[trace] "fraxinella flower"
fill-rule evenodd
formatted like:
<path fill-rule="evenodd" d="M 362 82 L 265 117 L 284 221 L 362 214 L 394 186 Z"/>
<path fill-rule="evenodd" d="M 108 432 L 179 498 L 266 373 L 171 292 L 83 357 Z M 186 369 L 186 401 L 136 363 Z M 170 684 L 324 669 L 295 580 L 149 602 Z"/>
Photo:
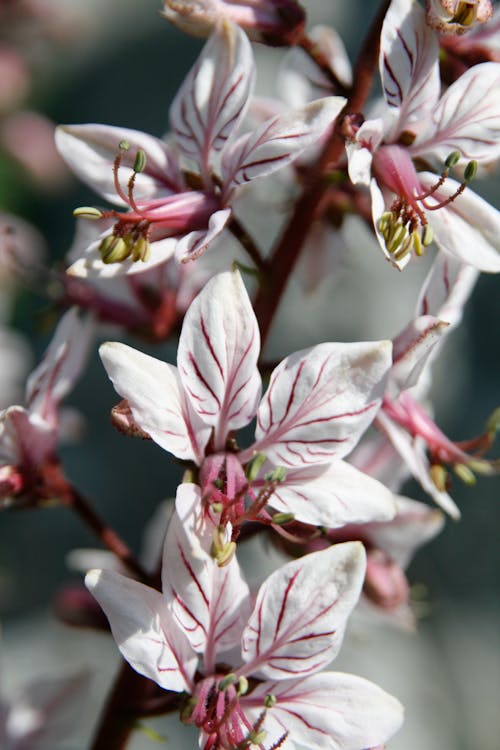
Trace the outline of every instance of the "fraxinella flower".
<path fill-rule="evenodd" d="M 75 307 L 64 314 L 42 361 L 29 377 L 26 390 L 26 406 L 11 406 L 0 413 L 0 497 L 8 497 L 14 494 L 30 495 L 44 490 L 38 473 L 45 465 L 56 462 L 56 446 L 59 439 L 64 436 L 64 426 L 59 407 L 62 400 L 70 391 L 85 363 L 92 335 L 92 324 L 88 317 L 81 321 Z"/>
<path fill-rule="evenodd" d="M 422 8 L 414 0 L 393 0 L 385 19 L 381 35 L 380 70 L 386 106 L 382 118 L 365 121 L 347 145 L 350 176 L 354 183 L 370 184 L 373 221 L 378 240 L 387 259 L 401 270 L 408 262 L 412 254 L 421 255 L 433 239 L 442 250 L 483 271 L 496 272 L 500 271 L 500 219 L 497 211 L 467 187 L 478 165 L 492 163 L 500 153 L 500 64 L 485 63 L 469 68 L 440 98 L 439 64 L 438 60 L 439 46 L 436 33 L 427 26 Z M 456 165 L 464 168 L 462 183 L 449 178 L 449 170 Z M 424 166 L 426 170 L 417 172 L 416 164 Z"/>
<path fill-rule="evenodd" d="M 462 34 L 471 29 L 490 20 L 493 14 L 493 8 L 491 0 L 426 0 L 426 18 L 430 26 L 441 34 Z"/>
<path fill-rule="evenodd" d="M 245 29 L 251 38 L 274 46 L 289 45 L 295 43 L 303 32 L 306 18 L 304 9 L 294 0 L 164 0 L 163 14 L 170 22 L 183 31 L 196 36 L 206 36 L 219 25 L 222 19 L 226 19 Z"/>
<path fill-rule="evenodd" d="M 499 461 L 489 461 L 481 457 L 490 447 L 494 439 L 498 424 L 496 412 L 491 418 L 484 434 L 463 442 L 452 442 L 440 429 L 432 419 L 427 401 L 427 397 L 431 384 L 431 365 L 444 340 L 461 320 L 463 308 L 476 282 L 479 271 L 444 254 L 439 254 L 424 285 L 417 307 L 417 318 L 394 340 L 394 363 L 381 410 L 377 414 L 376 423 L 399 455 L 409 472 L 433 498 L 440 507 L 456 519 L 460 517 L 460 512 L 448 492 L 450 481 L 446 466 L 451 466 L 459 477 L 469 484 L 474 483 L 474 473 L 490 475 L 497 471 Z M 376 466 L 384 453 L 392 465 L 393 455 L 380 445 L 371 458 Z"/>
<path fill-rule="evenodd" d="M 163 594 L 113 571 L 90 571 L 85 581 L 107 615 L 115 641 L 124 657 L 137 672 L 155 681 L 163 690 L 188 694 L 180 713 L 183 721 L 198 727 L 203 750 L 228 750 L 253 744 L 264 750 L 300 746 L 330 750 L 361 750 L 384 742 L 401 726 L 402 708 L 396 700 L 368 681 L 348 674 L 318 673 L 338 655 L 348 618 L 358 598 L 365 570 L 365 556 L 361 543 L 342 544 L 289 563 L 271 575 L 260 588 L 253 606 L 249 590 L 234 556 L 226 566 L 219 567 L 210 552 L 218 520 L 201 510 L 199 487 L 188 483 L 178 488 L 177 515 L 172 519 L 165 543 L 162 574 Z"/>
<path fill-rule="evenodd" d="M 182 260 L 195 259 L 221 233 L 231 217 L 231 204 L 238 187 L 280 169 L 294 159 L 331 125 L 345 102 L 342 97 L 328 97 L 274 117 L 253 131 L 235 138 L 235 133 L 244 116 L 253 87 L 255 67 L 250 42 L 243 31 L 226 21 L 211 36 L 196 63 L 184 82 L 171 107 L 172 146 L 157 138 L 137 131 L 102 125 L 87 125 L 60 127 L 55 138 L 61 153 L 78 176 L 108 200 L 118 205 L 120 210 L 78 209 L 75 214 L 95 222 L 94 240 L 77 248 L 81 256 L 68 271 L 82 276 L 108 276 L 140 272 L 164 262 L 173 255 Z M 188 172 L 184 171 L 176 152 L 184 158 Z"/>
<path fill-rule="evenodd" d="M 129 404 L 118 413 L 123 431 L 149 436 L 162 447 L 194 467 L 206 500 L 224 505 L 223 519 L 238 528 L 244 520 L 271 521 L 264 508 L 269 505 L 283 515 L 315 525 L 338 526 L 348 522 L 391 518 L 394 512 L 392 493 L 342 460 L 353 448 L 378 411 L 391 364 L 391 347 L 388 341 L 349 344 L 325 343 L 290 355 L 272 373 L 267 391 L 261 400 L 261 381 L 257 365 L 260 331 L 240 274 L 235 270 L 214 276 L 193 302 L 186 314 L 179 342 L 177 368 L 146 355 L 120 343 L 104 343 L 99 352 L 116 390 Z M 248 425 L 256 415 L 255 441 L 247 449 L 239 449 L 234 432 Z"/>

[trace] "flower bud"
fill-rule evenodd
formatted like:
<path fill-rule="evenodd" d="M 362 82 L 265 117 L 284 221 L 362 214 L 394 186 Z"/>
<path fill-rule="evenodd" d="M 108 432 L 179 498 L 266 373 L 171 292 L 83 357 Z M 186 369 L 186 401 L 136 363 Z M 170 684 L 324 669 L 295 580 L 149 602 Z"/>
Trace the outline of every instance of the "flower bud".
<path fill-rule="evenodd" d="M 399 565 L 381 550 L 376 549 L 368 552 L 366 575 L 363 591 L 367 597 L 377 605 L 385 609 L 392 609 L 406 603 L 409 596 L 409 586 L 404 572 Z"/>
<path fill-rule="evenodd" d="M 491 0 L 426 0 L 426 11 L 427 23 L 434 29 L 442 34 L 462 34 L 474 27 L 488 21 L 494 12 Z"/>
<path fill-rule="evenodd" d="M 274 46 L 288 46 L 296 43 L 305 26 L 305 12 L 295 0 L 255 0 L 232 2 L 225 0 L 164 0 L 163 15 L 172 23 L 183 31 L 196 36 L 208 36 L 216 25 L 224 19 L 238 25 L 246 31 L 252 39 Z"/>

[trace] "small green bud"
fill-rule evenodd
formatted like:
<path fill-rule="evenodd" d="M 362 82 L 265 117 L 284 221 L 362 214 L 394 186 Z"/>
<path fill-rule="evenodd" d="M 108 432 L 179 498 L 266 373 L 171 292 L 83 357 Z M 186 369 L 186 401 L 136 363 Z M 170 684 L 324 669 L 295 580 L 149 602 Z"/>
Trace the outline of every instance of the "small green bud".
<path fill-rule="evenodd" d="M 84 206 L 76 208 L 73 212 L 73 216 L 78 218 L 79 217 L 96 220 L 103 218 L 103 212 L 96 208 Z"/>
<path fill-rule="evenodd" d="M 130 148 L 130 143 L 126 140 L 125 139 L 120 141 L 118 146 L 120 151 L 125 152 L 129 150 Z"/>
<path fill-rule="evenodd" d="M 454 151 L 449 154 L 444 163 L 447 168 L 453 168 L 459 162 L 461 157 L 461 153 L 458 151 Z"/>
<path fill-rule="evenodd" d="M 249 482 L 253 482 L 257 477 L 262 467 L 266 460 L 266 456 L 262 453 L 257 453 L 249 462 L 246 466 L 245 470 L 245 474 Z"/>
<path fill-rule="evenodd" d="M 230 673 L 225 677 L 221 680 L 218 686 L 218 690 L 222 692 L 230 685 L 235 684 L 239 679 L 235 673 Z"/>
<path fill-rule="evenodd" d="M 434 233 L 432 228 L 428 223 L 423 228 L 421 237 L 423 246 L 428 247 L 432 242 L 434 237 Z"/>
<path fill-rule="evenodd" d="M 272 694 L 269 694 L 265 696 L 264 704 L 267 709 L 271 708 L 275 705 L 277 701 L 276 697 Z"/>
<path fill-rule="evenodd" d="M 134 172 L 139 173 L 143 172 L 146 166 L 147 160 L 146 154 L 143 149 L 138 149 L 135 159 L 133 167 Z"/>
<path fill-rule="evenodd" d="M 455 464 L 454 467 L 455 474 L 466 484 L 470 486 L 474 485 L 476 482 L 476 478 L 474 474 L 468 466 L 464 464 Z"/>
<path fill-rule="evenodd" d="M 295 513 L 290 513 L 280 512 L 282 513 L 277 513 L 272 516 L 272 522 L 277 525 L 283 525 L 295 521 Z"/>
<path fill-rule="evenodd" d="M 277 466 L 272 472 L 267 473 L 264 477 L 266 481 L 279 483 L 284 481 L 286 478 L 286 471 L 284 467 Z"/>
<path fill-rule="evenodd" d="M 476 160 L 471 160 L 466 166 L 464 172 L 464 179 L 465 183 L 470 182 L 475 176 L 477 172 L 478 164 Z"/>

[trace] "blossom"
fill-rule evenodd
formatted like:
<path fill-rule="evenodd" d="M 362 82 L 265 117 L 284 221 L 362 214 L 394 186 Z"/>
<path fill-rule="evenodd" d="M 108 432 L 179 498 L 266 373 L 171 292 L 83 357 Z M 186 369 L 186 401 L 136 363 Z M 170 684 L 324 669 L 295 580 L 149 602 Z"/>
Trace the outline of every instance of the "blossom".
<path fill-rule="evenodd" d="M 82 276 L 114 276 L 126 273 L 138 273 L 164 262 L 174 255 L 182 261 L 196 258 L 218 237 L 230 219 L 233 196 L 240 186 L 278 170 L 295 158 L 330 126 L 346 101 L 340 97 L 327 97 L 274 117 L 252 131 L 235 138 L 235 133 L 243 118 L 253 89 L 255 67 L 250 42 L 242 30 L 226 21 L 214 31 L 174 100 L 170 112 L 172 145 L 139 131 L 102 125 L 82 125 L 59 127 L 56 137 L 58 148 L 76 174 L 105 198 L 119 206 L 120 210 L 81 208 L 75 213 L 94 222 L 93 242 L 86 240 L 79 249 L 80 259 L 73 263 L 68 272 Z"/>
<path fill-rule="evenodd" d="M 252 39 L 276 46 L 293 44 L 303 32 L 305 21 L 305 10 L 294 0 L 216 0 L 164 0 L 163 14 L 170 22 L 183 31 L 198 36 L 207 36 L 224 18 L 245 29 Z"/>
<path fill-rule="evenodd" d="M 387 341 L 345 344 L 324 343 L 288 356 L 272 373 L 266 395 L 261 399 L 261 380 L 257 366 L 260 331 L 240 274 L 235 270 L 214 276 L 192 303 L 185 316 L 179 343 L 176 368 L 115 341 L 100 346 L 101 358 L 117 392 L 128 402 L 120 416 L 122 430 L 149 436 L 165 450 L 197 467 L 198 479 L 208 499 L 225 507 L 224 518 L 237 526 L 247 519 L 271 520 L 265 509 L 268 504 L 281 514 L 292 514 L 296 519 L 316 525 L 338 526 L 348 522 L 393 517 L 393 494 L 343 461 L 377 413 L 391 362 L 391 346 Z M 247 448 L 239 449 L 234 432 L 248 425 L 256 415 L 255 441 Z M 245 495 L 250 499 L 250 507 L 245 507 Z"/>
<path fill-rule="evenodd" d="M 469 30 L 489 21 L 493 14 L 493 8 L 491 0 L 426 0 L 426 15 L 427 21 L 432 28 L 443 34 L 462 34 Z"/>
<path fill-rule="evenodd" d="M 385 19 L 381 35 L 380 72 L 386 106 L 380 118 L 366 120 L 346 146 L 349 162 L 349 173 L 353 183 L 370 184 L 373 221 L 378 241 L 387 259 L 401 270 L 413 255 L 421 255 L 433 239 L 442 250 L 483 271 L 496 272 L 500 270 L 500 220 L 497 211 L 467 187 L 477 165 L 492 163 L 500 153 L 500 113 L 498 91 L 500 80 L 500 64 L 489 62 L 471 67 L 440 96 L 440 90 L 437 35 L 426 25 L 423 8 L 411 0 L 393 0 Z M 448 176 L 452 166 L 462 167 L 464 178 L 460 183 Z M 417 172 L 416 162 L 426 167 Z"/>
<path fill-rule="evenodd" d="M 28 378 L 26 390 L 26 408 L 15 404 L 0 412 L 0 497 L 6 497 L 15 494 L 41 491 L 38 474 L 41 467 L 56 460 L 55 452 L 57 443 L 64 433 L 64 422 L 61 418 L 60 403 L 71 389 L 85 363 L 91 337 L 92 327 L 90 319 L 80 320 L 77 310 L 73 308 L 66 313 L 60 321 L 53 338 L 41 362 Z"/>
<path fill-rule="evenodd" d="M 170 524 L 164 549 L 161 593 L 113 571 L 94 570 L 87 574 L 86 583 L 107 615 L 114 638 L 124 658 L 139 672 L 166 690 L 189 694 L 181 710 L 181 720 L 199 727 L 203 750 L 227 750 L 253 743 L 264 749 L 294 747 L 295 742 L 310 748 L 361 750 L 384 742 L 399 728 L 403 713 L 399 702 L 368 681 L 351 675 L 335 673 L 319 673 L 339 652 L 348 617 L 359 596 L 366 564 L 362 545 L 355 543 L 339 545 L 289 563 L 272 574 L 260 587 L 254 604 L 235 557 L 221 568 L 209 552 L 218 521 L 200 510 L 200 489 L 189 483 L 178 488 L 177 513 Z M 239 644 L 241 656 L 233 656 Z"/>

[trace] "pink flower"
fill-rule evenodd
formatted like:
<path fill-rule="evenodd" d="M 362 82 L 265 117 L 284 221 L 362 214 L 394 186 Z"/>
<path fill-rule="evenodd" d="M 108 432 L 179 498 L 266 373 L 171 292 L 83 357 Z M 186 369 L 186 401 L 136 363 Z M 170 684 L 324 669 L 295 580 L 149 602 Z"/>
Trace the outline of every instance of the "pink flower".
<path fill-rule="evenodd" d="M 105 611 L 120 652 L 136 671 L 150 678 L 166 690 L 189 694 L 181 710 L 182 721 L 198 726 L 203 750 L 226 750 L 252 743 L 263 749 L 293 747 L 296 742 L 306 747 L 330 750 L 360 750 L 385 742 L 401 725 L 402 709 L 396 700 L 368 681 L 348 674 L 319 673 L 338 654 L 349 615 L 358 598 L 366 567 L 362 544 L 342 544 L 289 563 L 271 575 L 260 588 L 253 606 L 246 583 L 235 558 L 220 568 L 209 552 L 218 521 L 209 514 L 200 513 L 200 489 L 187 483 L 178 488 L 177 513 L 170 525 L 164 549 L 163 568 L 163 594 L 114 572 L 91 570 L 85 582 Z M 235 656 L 236 647 L 241 647 L 241 656 Z"/>
<path fill-rule="evenodd" d="M 118 205 L 121 210 L 79 209 L 77 214 L 95 222 L 94 241 L 83 243 L 79 250 L 80 258 L 69 269 L 70 273 L 82 276 L 110 276 L 140 272 L 164 262 L 174 255 L 182 261 L 196 258 L 218 237 L 230 218 L 233 197 L 239 186 L 272 173 L 292 161 L 331 125 L 346 100 L 339 97 L 328 97 L 272 118 L 253 131 L 235 139 L 235 133 L 244 116 L 254 84 L 254 64 L 250 42 L 238 27 L 225 21 L 211 36 L 172 104 L 170 112 L 173 145 L 138 131 L 101 125 L 86 125 L 59 127 L 56 137 L 58 148 L 73 170 L 106 199 Z M 185 166 L 179 161 L 178 151 L 184 159 Z"/>
<path fill-rule="evenodd" d="M 391 348 L 388 341 L 348 344 L 326 343 L 292 354 L 273 371 L 266 394 L 261 400 L 261 380 L 258 369 L 259 335 L 257 321 L 238 271 L 222 273 L 211 279 L 187 310 L 179 342 L 177 368 L 141 353 L 121 343 L 105 343 L 99 353 L 116 390 L 127 401 L 130 412 L 121 413 L 121 428 L 126 429 L 127 421 L 132 432 L 147 434 L 166 450 L 195 467 L 207 502 L 223 504 L 225 520 L 237 527 L 245 520 L 272 521 L 265 509 L 268 504 L 278 512 L 307 523 L 331 527 L 359 521 L 391 518 L 394 511 L 392 493 L 342 460 L 350 452 L 377 413 L 391 362 Z M 238 447 L 235 432 L 249 424 L 256 415 L 255 441 L 247 448 Z"/>
<path fill-rule="evenodd" d="M 490 20 L 493 13 L 493 8 L 491 0 L 426 0 L 426 18 L 430 26 L 441 34 L 462 34 L 471 29 Z"/>

